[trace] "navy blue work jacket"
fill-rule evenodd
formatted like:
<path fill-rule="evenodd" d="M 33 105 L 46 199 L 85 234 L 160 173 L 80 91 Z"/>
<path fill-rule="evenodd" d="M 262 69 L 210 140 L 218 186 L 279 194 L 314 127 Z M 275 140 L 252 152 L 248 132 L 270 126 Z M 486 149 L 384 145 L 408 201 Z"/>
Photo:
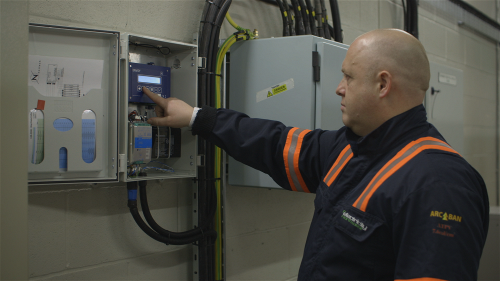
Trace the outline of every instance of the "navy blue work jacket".
<path fill-rule="evenodd" d="M 241 113 L 224 109 L 214 110 L 202 109 L 198 116 L 215 115 L 209 119 L 214 121 L 205 128 L 200 128 L 197 117 L 192 131 L 199 134 L 223 149 L 237 160 L 268 174 L 284 189 L 316 193 L 314 214 L 310 228 L 299 273 L 299 280 L 476 280 L 478 267 L 488 228 L 489 208 L 487 192 L 481 176 L 457 153 L 446 144 L 436 128 L 426 121 L 426 113 L 423 106 L 418 106 L 389 120 L 362 139 L 345 126 L 337 131 L 309 130 L 287 127 L 280 122 L 251 118 Z"/>

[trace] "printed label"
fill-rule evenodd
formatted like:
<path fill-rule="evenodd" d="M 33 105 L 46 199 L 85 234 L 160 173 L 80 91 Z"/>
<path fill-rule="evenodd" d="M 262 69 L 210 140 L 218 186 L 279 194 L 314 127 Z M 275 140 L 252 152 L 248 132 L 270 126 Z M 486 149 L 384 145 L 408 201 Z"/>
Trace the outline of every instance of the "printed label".
<path fill-rule="evenodd" d="M 456 76 L 443 73 L 439 73 L 439 77 L 438 79 L 440 83 L 447 84 L 455 86 L 457 85 L 457 80 Z"/>
<path fill-rule="evenodd" d="M 281 93 L 285 92 L 294 88 L 294 81 L 293 79 L 289 79 L 285 81 L 273 86 L 258 92 L 257 91 L 256 98 L 256 102 L 259 102 L 271 97 L 275 96 Z"/>

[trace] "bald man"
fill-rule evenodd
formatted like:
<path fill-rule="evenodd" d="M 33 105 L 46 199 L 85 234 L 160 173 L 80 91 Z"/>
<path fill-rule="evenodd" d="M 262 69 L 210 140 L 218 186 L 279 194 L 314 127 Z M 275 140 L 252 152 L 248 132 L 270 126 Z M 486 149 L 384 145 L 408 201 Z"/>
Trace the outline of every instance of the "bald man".
<path fill-rule="evenodd" d="M 294 191 L 316 193 L 315 208 L 297 280 L 476 280 L 478 267 L 488 228 L 489 209 L 486 188 L 481 176 L 450 146 L 434 127 L 426 121 L 426 113 L 422 104 L 430 79 L 429 63 L 424 49 L 418 40 L 404 31 L 390 29 L 372 31 L 358 37 L 349 48 L 342 66 L 343 78 L 335 92 L 342 97 L 341 107 L 344 126 L 337 131 L 311 130 L 286 126 L 279 122 L 252 118 L 231 110 L 206 107 L 195 109 L 177 99 L 163 99 L 143 89 L 158 104 L 156 117 L 149 120 L 151 124 L 177 127 L 192 126 L 193 132 L 226 150 L 232 157 L 269 175 L 283 188 Z"/>

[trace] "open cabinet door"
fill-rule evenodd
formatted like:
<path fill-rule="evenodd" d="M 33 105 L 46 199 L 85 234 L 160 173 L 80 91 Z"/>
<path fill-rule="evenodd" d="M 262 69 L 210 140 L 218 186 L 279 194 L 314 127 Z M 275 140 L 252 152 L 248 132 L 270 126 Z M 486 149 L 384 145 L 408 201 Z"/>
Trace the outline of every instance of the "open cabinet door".
<path fill-rule="evenodd" d="M 28 90 L 29 137 L 28 178 L 30 184 L 84 182 L 117 181 L 118 135 L 118 80 L 119 74 L 118 61 L 119 32 L 94 30 L 31 24 L 29 30 L 29 69 Z"/>

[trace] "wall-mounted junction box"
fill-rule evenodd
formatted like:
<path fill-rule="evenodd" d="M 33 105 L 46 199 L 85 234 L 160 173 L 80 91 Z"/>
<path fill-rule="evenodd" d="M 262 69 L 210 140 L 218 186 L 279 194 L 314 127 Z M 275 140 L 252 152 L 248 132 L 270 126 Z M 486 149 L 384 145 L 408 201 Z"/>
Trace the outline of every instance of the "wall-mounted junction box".
<path fill-rule="evenodd" d="M 335 130 L 342 127 L 342 113 L 340 109 L 341 97 L 334 92 L 342 78 L 341 66 L 346 53 L 349 46 L 314 36 L 295 36 L 238 42 L 231 47 L 230 80 L 229 107 L 253 117 L 282 121 L 285 125 L 309 129 L 316 129 Z M 229 163 L 229 183 L 233 185 L 251 186 L 271 188 L 278 188 L 277 184 L 267 175 L 230 158 Z"/>
<path fill-rule="evenodd" d="M 123 181 L 188 177 L 196 177 L 196 156 L 197 142 L 188 129 L 176 129 L 152 127 L 145 120 L 155 116 L 154 106 L 149 99 L 143 98 L 139 87 L 144 86 L 163 97 L 179 97 L 194 106 L 197 102 L 197 45 L 117 32 L 35 24 L 30 24 L 29 35 L 29 70 L 28 89 L 29 139 L 28 180 L 30 184 L 47 184 L 84 182 Z M 141 170 L 146 171 L 148 176 L 140 177 L 135 172 Z"/>

